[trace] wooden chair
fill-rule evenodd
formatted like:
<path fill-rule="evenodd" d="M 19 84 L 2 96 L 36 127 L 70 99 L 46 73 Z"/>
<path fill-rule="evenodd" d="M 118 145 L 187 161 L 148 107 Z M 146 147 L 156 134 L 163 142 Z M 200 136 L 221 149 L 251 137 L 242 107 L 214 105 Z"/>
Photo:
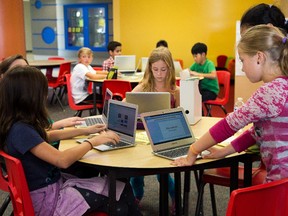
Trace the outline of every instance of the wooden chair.
<path fill-rule="evenodd" d="M 251 216 L 277 216 L 288 215 L 288 178 L 283 179 L 272 182 L 240 189 L 234 190 L 231 195 L 226 213 L 226 216 L 236 216 L 240 215 Z"/>
<path fill-rule="evenodd" d="M 229 101 L 230 85 L 230 72 L 226 71 L 216 71 L 219 85 L 219 87 L 223 86 L 223 93 L 221 90 L 215 100 L 209 100 L 204 102 L 204 105 L 207 111 L 207 116 L 212 116 L 211 114 L 212 106 L 218 106 L 222 109 L 226 116 L 227 112 L 225 106 L 228 102 Z"/>
<path fill-rule="evenodd" d="M 104 80 L 102 87 L 102 91 L 103 97 L 104 99 L 105 97 L 106 88 L 110 88 L 109 89 L 113 94 L 113 99 L 120 100 L 120 101 L 124 99 L 126 96 L 126 92 L 128 92 L 132 91 L 131 83 L 128 81 L 113 79 L 109 80 Z"/>

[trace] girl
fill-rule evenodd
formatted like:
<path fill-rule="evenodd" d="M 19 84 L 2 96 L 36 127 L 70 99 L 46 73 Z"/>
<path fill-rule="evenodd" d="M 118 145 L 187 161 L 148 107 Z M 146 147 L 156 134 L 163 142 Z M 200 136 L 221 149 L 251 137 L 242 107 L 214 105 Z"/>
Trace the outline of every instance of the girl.
<path fill-rule="evenodd" d="M 287 131 L 288 125 L 286 120 L 288 116 L 288 104 L 287 100 L 288 92 L 288 43 L 287 38 L 280 30 L 275 27 L 267 25 L 258 25 L 247 30 L 242 37 L 238 45 L 238 53 L 243 65 L 242 69 L 246 74 L 247 78 L 253 83 L 263 81 L 264 83 L 248 100 L 246 104 L 229 115 L 214 126 L 202 137 L 191 146 L 187 157 L 181 158 L 171 163 L 178 166 L 190 166 L 195 162 L 197 154 L 203 150 L 223 141 L 248 124 L 253 122 L 253 127 L 245 132 L 233 141 L 227 147 L 220 150 L 210 149 L 211 153 L 204 158 L 219 158 L 235 152 L 241 152 L 256 142 L 260 147 L 260 151 L 263 163 L 265 164 L 267 171 L 266 183 L 272 181 L 288 177 L 288 142 Z"/>
<path fill-rule="evenodd" d="M 106 183 L 106 178 L 95 177 L 90 179 L 80 179 L 76 177 L 61 173 L 59 168 L 67 168 L 82 157 L 95 146 L 107 142 L 117 143 L 120 139 L 116 134 L 110 131 L 102 132 L 105 127 L 101 125 L 75 130 L 68 129 L 63 131 L 53 130 L 47 132 L 47 129 L 51 126 L 45 105 L 48 92 L 48 85 L 46 77 L 37 69 L 29 66 L 17 66 L 8 71 L 0 83 L 0 148 L 12 156 L 18 158 L 22 163 L 36 215 L 82 215 L 87 212 L 98 210 L 99 211 L 107 211 L 108 198 L 102 192 Z M 117 188 L 118 212 L 119 215 L 141 215 L 134 202 L 134 196 L 129 186 L 120 181 Z M 48 143 L 56 140 L 65 139 L 82 134 L 100 133 L 100 135 L 96 136 L 77 146 L 62 152 L 53 147 Z"/>
<path fill-rule="evenodd" d="M 162 46 L 153 50 L 148 59 L 148 63 L 145 71 L 143 79 L 131 92 L 169 92 L 171 95 L 171 108 L 179 107 L 180 103 L 180 88 L 176 85 L 175 70 L 171 53 L 168 48 Z M 138 203 L 143 198 L 144 192 L 144 176 L 138 177 L 132 177 L 130 181 L 133 189 L 136 200 Z M 174 200 L 175 196 L 175 190 L 174 181 L 169 174 L 168 184 L 169 188 L 169 193 L 172 200 L 171 212 L 173 216 L 175 212 L 175 204 Z M 160 177 L 157 174 L 158 182 Z"/>

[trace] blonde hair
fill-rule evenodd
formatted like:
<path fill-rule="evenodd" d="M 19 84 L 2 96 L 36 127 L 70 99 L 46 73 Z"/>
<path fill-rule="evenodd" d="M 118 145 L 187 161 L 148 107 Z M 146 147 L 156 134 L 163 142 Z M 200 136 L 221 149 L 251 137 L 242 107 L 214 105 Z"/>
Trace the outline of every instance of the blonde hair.
<path fill-rule="evenodd" d="M 273 61 L 279 66 L 282 72 L 286 76 L 288 76 L 288 38 L 277 28 L 273 26 L 265 25 L 258 25 L 248 29 L 246 33 L 243 35 L 238 44 L 238 50 L 250 56 L 254 56 L 259 51 L 267 53 L 271 59 Z"/>
<path fill-rule="evenodd" d="M 167 66 L 168 71 L 166 79 L 166 87 L 170 87 L 168 88 L 175 91 L 176 86 L 175 69 L 173 61 L 172 55 L 168 48 L 164 47 L 161 46 L 153 50 L 150 55 L 148 59 L 148 62 L 145 71 L 143 79 L 141 82 L 143 86 L 143 91 L 149 92 L 150 91 L 155 91 L 155 85 L 154 78 L 152 70 L 152 64 L 160 60 L 162 60 Z"/>
<path fill-rule="evenodd" d="M 81 50 L 80 48 L 77 55 L 79 59 L 80 58 L 82 54 L 91 55 L 93 58 L 93 52 L 90 48 L 86 47 L 82 47 Z"/>

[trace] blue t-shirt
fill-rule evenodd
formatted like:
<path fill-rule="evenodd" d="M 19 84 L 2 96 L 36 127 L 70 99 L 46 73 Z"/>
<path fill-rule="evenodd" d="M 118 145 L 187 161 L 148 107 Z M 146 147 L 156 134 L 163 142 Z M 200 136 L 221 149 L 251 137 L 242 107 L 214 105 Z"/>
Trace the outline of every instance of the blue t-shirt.
<path fill-rule="evenodd" d="M 18 158 L 21 162 L 25 173 L 28 186 L 30 191 L 38 189 L 54 183 L 58 181 L 60 177 L 60 170 L 56 167 L 44 161 L 33 155 L 30 151 L 30 149 L 45 141 L 44 140 L 35 129 L 31 126 L 25 123 L 17 122 L 11 128 L 8 134 L 7 141 L 7 147 L 8 151 L 7 153 L 14 157 Z"/>

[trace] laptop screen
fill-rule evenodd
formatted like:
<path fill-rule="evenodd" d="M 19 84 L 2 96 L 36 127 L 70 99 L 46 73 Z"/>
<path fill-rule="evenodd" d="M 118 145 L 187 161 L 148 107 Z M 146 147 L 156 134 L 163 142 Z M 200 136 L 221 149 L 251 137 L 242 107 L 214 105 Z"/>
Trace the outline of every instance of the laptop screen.
<path fill-rule="evenodd" d="M 134 71 L 135 73 L 136 57 L 135 55 L 129 55 L 123 56 L 125 55 L 119 55 L 121 56 L 116 56 L 115 55 L 114 66 L 118 67 L 118 71 Z"/>
<path fill-rule="evenodd" d="M 166 113 L 161 114 L 157 115 L 149 116 L 144 117 L 148 129 L 152 140 L 154 144 L 154 145 L 158 145 L 162 143 L 172 142 L 172 141 L 190 138 L 192 138 L 192 135 L 190 131 L 189 126 L 187 123 L 183 114 L 183 112 L 179 111 L 178 112 Z"/>
<path fill-rule="evenodd" d="M 113 94 L 112 93 L 107 87 L 105 94 L 103 105 L 103 110 L 102 112 L 105 117 L 107 117 L 108 111 L 108 102 L 111 98 L 112 99 Z"/>
<path fill-rule="evenodd" d="M 109 111 L 108 126 L 107 124 L 108 129 L 130 136 L 134 136 L 135 126 L 135 120 L 137 117 L 137 113 L 138 113 L 136 108 L 130 107 L 123 104 L 117 103 L 109 103 L 109 108 L 108 113 Z"/>

